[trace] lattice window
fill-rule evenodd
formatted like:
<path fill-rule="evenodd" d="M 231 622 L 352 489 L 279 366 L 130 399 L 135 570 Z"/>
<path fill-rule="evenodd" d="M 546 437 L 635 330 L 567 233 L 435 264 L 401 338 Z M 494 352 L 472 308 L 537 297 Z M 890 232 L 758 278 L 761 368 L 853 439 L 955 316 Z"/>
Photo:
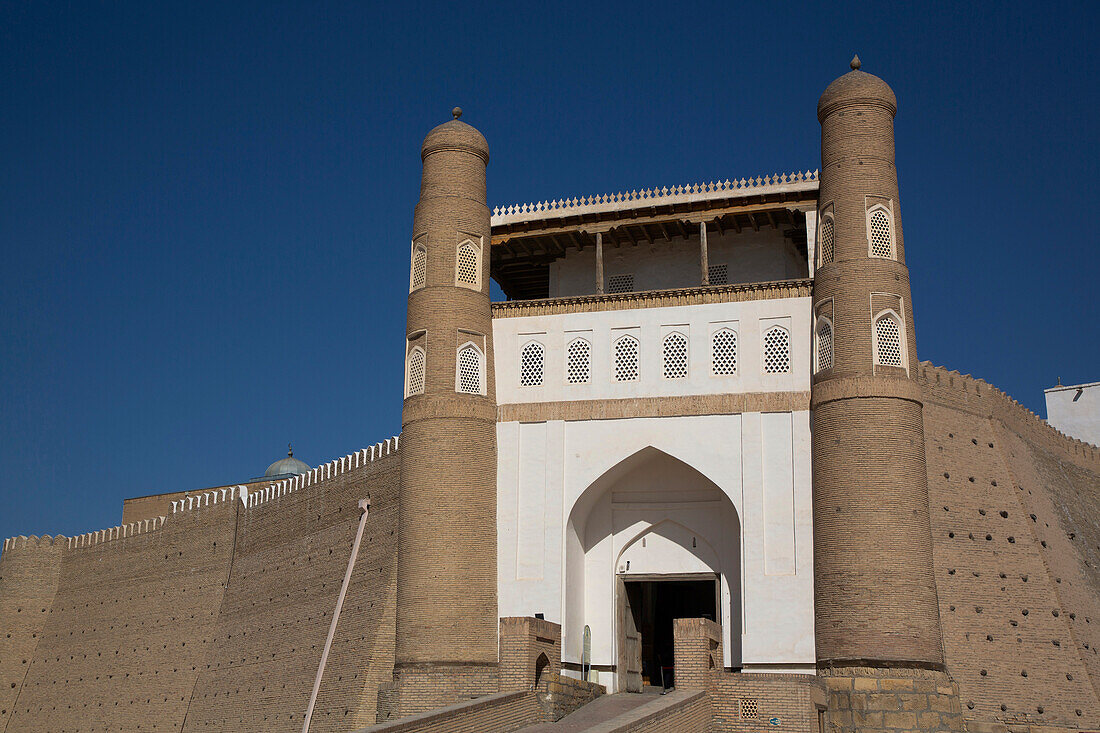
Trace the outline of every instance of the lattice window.
<path fill-rule="evenodd" d="M 473 344 L 468 344 L 459 349 L 457 361 L 457 391 L 461 393 L 476 394 L 482 394 L 482 360 L 480 351 Z"/>
<path fill-rule="evenodd" d="M 708 283 L 711 285 L 724 285 L 728 284 L 728 264 L 716 264 L 708 266 Z"/>
<path fill-rule="evenodd" d="M 764 372 L 773 374 L 790 372 L 790 336 L 788 331 L 780 326 L 773 326 L 766 331 L 763 338 L 763 358 Z"/>
<path fill-rule="evenodd" d="M 890 216 L 886 210 L 878 208 L 873 210 L 869 218 L 869 226 L 871 245 L 871 254 L 876 257 L 894 259 Z"/>
<path fill-rule="evenodd" d="M 424 286 L 426 282 L 426 265 L 427 255 L 426 250 L 422 245 L 418 245 L 413 249 L 413 254 L 411 270 L 411 289 L 416 289 Z"/>
<path fill-rule="evenodd" d="M 888 366 L 903 367 L 901 328 L 897 319 L 893 314 L 888 312 L 881 315 L 875 322 L 876 358 L 876 364 Z"/>
<path fill-rule="evenodd" d="M 754 698 L 739 698 L 739 716 L 740 720 L 756 720 L 759 716 L 759 708 L 758 699 Z"/>
<path fill-rule="evenodd" d="M 627 381 L 636 381 L 639 377 L 639 343 L 637 339 L 629 335 L 625 335 L 616 341 L 614 347 L 614 372 L 615 380 L 620 382 Z"/>
<path fill-rule="evenodd" d="M 681 379 L 688 376 L 688 342 L 686 337 L 676 331 L 665 336 L 663 347 L 663 373 L 665 379 Z"/>
<path fill-rule="evenodd" d="M 407 358 L 407 377 L 406 381 L 407 385 L 406 392 L 406 397 L 423 393 L 425 384 L 425 351 L 419 347 L 415 347 L 410 352 Z"/>
<path fill-rule="evenodd" d="M 606 292 L 610 294 L 619 293 L 628 293 L 634 291 L 634 274 L 621 274 L 608 277 Z"/>
<path fill-rule="evenodd" d="M 736 373 L 737 367 L 737 334 L 733 329 L 723 328 L 714 333 L 712 337 L 712 370 L 714 375 L 731 375 Z"/>
<path fill-rule="evenodd" d="M 537 386 L 543 384 L 544 372 L 544 348 L 539 342 L 530 342 L 523 347 L 521 351 L 520 378 L 520 386 Z"/>
<path fill-rule="evenodd" d="M 831 323 L 828 318 L 819 318 L 816 330 L 816 366 L 815 373 L 831 368 L 833 364 L 833 331 Z"/>
<path fill-rule="evenodd" d="M 590 344 L 584 339 L 578 338 L 569 343 L 567 350 L 567 368 L 566 379 L 569 384 L 577 384 L 586 383 L 590 380 L 591 350 Z"/>
<path fill-rule="evenodd" d="M 833 260 L 834 254 L 834 246 L 835 230 L 833 218 L 830 216 L 826 216 L 822 220 L 818 235 L 820 244 L 820 265 L 830 264 Z"/>
<path fill-rule="evenodd" d="M 457 254 L 457 283 L 479 286 L 479 256 L 478 248 L 469 240 L 460 243 Z"/>

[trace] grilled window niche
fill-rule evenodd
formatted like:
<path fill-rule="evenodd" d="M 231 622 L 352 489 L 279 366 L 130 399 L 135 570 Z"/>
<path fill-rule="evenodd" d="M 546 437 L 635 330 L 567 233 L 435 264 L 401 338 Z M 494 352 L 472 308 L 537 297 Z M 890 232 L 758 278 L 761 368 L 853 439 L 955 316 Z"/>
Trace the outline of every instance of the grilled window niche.
<path fill-rule="evenodd" d="M 907 327 L 904 319 L 901 314 L 905 313 L 903 299 L 896 294 L 882 293 L 871 293 L 870 334 L 872 346 L 872 360 L 875 373 L 891 374 L 909 371 L 908 358 Z"/>
<path fill-rule="evenodd" d="M 868 244 L 868 256 L 876 258 L 898 260 L 897 255 L 894 226 L 893 205 L 892 200 L 875 197 L 867 197 L 866 227 Z"/>

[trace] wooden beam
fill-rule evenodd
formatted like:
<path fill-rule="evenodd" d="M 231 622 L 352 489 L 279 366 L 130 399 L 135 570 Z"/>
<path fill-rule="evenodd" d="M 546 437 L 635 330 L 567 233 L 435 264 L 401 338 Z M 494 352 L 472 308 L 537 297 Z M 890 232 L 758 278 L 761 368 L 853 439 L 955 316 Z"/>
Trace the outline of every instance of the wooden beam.
<path fill-rule="evenodd" d="M 596 294 L 600 295 L 604 294 L 604 272 L 603 249 L 603 236 L 601 232 L 596 232 L 595 254 L 596 262 Z"/>
<path fill-rule="evenodd" d="M 704 287 L 709 285 L 709 273 L 707 231 L 705 222 L 700 222 L 699 226 L 700 238 L 700 253 L 701 275 L 701 283 Z"/>
<path fill-rule="evenodd" d="M 747 215 L 753 228 L 754 232 L 759 232 L 759 224 L 753 212 L 748 212 Z"/>

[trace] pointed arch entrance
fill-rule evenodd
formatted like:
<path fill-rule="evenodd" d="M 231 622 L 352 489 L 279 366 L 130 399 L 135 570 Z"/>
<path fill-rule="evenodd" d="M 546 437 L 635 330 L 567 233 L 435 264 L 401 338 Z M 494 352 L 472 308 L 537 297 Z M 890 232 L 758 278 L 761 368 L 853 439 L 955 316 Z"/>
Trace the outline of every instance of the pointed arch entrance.
<path fill-rule="evenodd" d="M 726 666 L 740 666 L 741 612 L 741 525 L 735 506 L 715 482 L 684 461 L 651 446 L 629 456 L 605 472 L 582 492 L 570 511 L 566 528 L 564 621 L 568 628 L 592 627 L 592 659 L 603 681 L 617 690 L 639 689 L 643 681 L 660 685 L 662 673 L 670 682 L 672 618 L 709 615 L 722 625 Z"/>

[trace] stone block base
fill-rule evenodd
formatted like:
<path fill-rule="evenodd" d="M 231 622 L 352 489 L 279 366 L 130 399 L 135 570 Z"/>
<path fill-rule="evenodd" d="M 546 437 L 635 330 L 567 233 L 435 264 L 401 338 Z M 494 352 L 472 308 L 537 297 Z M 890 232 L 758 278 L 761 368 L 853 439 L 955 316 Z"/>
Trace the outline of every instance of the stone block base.
<path fill-rule="evenodd" d="M 852 666 L 821 669 L 819 673 L 827 687 L 829 733 L 864 733 L 868 731 L 910 731 L 963 733 L 963 719 L 957 686 L 945 672 L 923 669 Z"/>

